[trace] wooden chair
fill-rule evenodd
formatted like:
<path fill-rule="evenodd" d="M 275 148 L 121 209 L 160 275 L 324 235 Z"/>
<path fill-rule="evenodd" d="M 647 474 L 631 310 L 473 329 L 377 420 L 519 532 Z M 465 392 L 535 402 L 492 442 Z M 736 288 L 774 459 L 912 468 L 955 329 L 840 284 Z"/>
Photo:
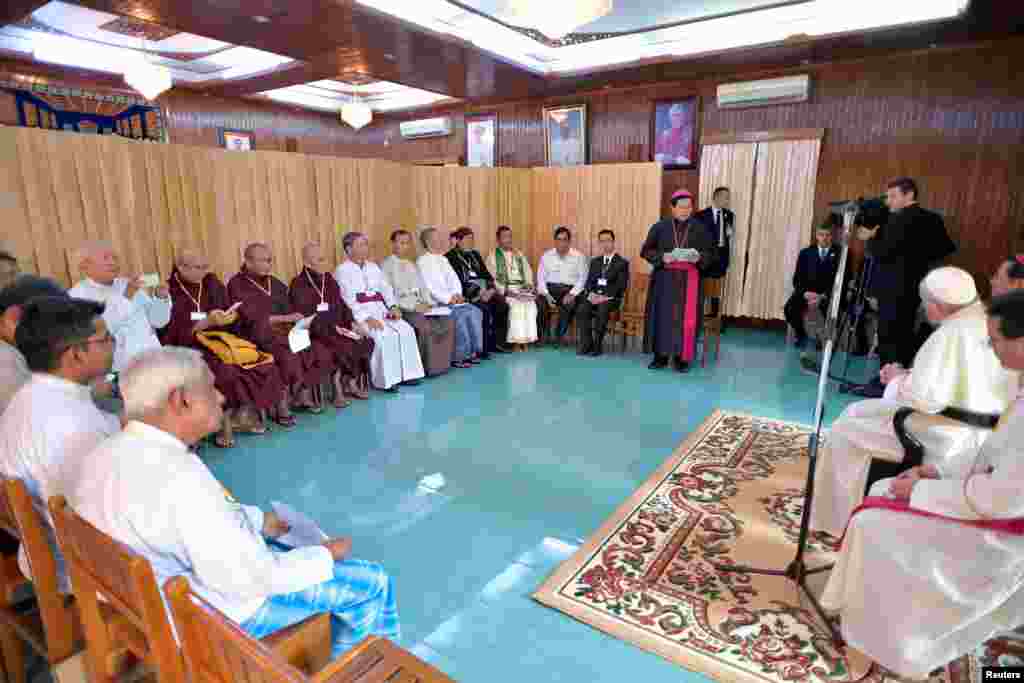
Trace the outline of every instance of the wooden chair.
<path fill-rule="evenodd" d="M 7 680 L 22 683 L 27 679 L 23 643 L 27 643 L 53 669 L 83 649 L 82 631 L 72 596 L 60 593 L 57 561 L 48 539 L 47 523 L 34 506 L 25 484 L 21 480 L 0 478 L 0 528 L 19 538 L 26 553 L 33 576 L 32 583 L 19 571 L 16 555 L 0 557 L 0 637 Z M 34 591 L 36 606 L 29 610 L 15 609 L 16 595 L 24 593 L 29 584 Z"/>
<path fill-rule="evenodd" d="M 133 658 L 150 665 L 160 683 L 185 683 L 184 668 L 152 568 L 146 560 L 86 522 L 69 507 L 63 496 L 50 498 L 49 506 L 79 607 L 87 645 L 87 661 L 91 679 L 94 683 L 115 682 Z"/>
<path fill-rule="evenodd" d="M 704 312 L 702 325 L 703 329 L 703 350 L 701 362 L 701 367 L 706 367 L 710 339 L 714 336 L 715 344 L 715 364 L 719 361 L 722 324 L 722 278 L 706 278 L 703 282 Z"/>
<path fill-rule="evenodd" d="M 309 665 L 305 672 L 291 664 L 278 653 L 252 638 L 193 592 L 185 577 L 176 577 L 167 583 L 165 590 L 181 639 L 183 654 L 192 683 L 232 683 L 237 680 L 252 683 L 300 683 L 304 681 L 362 683 L 389 681 L 407 683 L 442 683 L 452 681 L 446 675 L 385 639 L 370 636 L 343 656 L 327 664 L 331 645 L 330 620 L 326 614 L 315 617 L 316 630 L 312 629 L 300 643 L 296 638 L 293 660 L 301 660 Z M 298 653 L 299 647 L 307 650 L 305 658 Z"/>
<path fill-rule="evenodd" d="M 628 300 L 630 288 L 630 274 L 627 269 L 626 287 L 621 300 L 617 308 L 609 312 L 608 325 L 608 330 L 614 333 L 621 328 L 621 319 L 622 311 L 625 307 Z M 626 336 L 621 334 L 620 352 L 625 353 L 625 344 Z"/>
<path fill-rule="evenodd" d="M 132 658 L 146 663 L 155 674 L 159 683 L 186 683 L 185 666 L 151 566 L 147 560 L 94 527 L 75 513 L 60 495 L 48 502 L 76 594 L 84 627 L 91 681 L 95 683 L 112 682 L 128 667 Z M 287 661 L 302 664 L 307 656 L 302 645 L 309 636 L 305 632 L 324 629 L 313 618 L 277 632 L 261 640 Z M 327 654 L 313 663 L 322 666 L 329 658 L 329 643 Z"/>
<path fill-rule="evenodd" d="M 622 306 L 615 317 L 610 319 L 609 332 L 620 335 L 622 351 L 625 351 L 627 338 L 642 337 L 644 332 L 646 300 L 650 281 L 650 274 L 637 273 L 631 274 L 629 287 L 626 292 Z"/>

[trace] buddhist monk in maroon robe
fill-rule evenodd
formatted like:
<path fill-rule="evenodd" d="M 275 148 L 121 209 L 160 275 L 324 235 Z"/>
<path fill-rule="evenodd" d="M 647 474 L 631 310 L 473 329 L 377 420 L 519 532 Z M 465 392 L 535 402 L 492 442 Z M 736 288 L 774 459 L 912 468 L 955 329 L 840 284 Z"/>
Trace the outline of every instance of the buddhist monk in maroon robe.
<path fill-rule="evenodd" d="M 335 370 L 333 352 L 321 343 L 314 341 L 311 346 L 297 353 L 291 351 L 288 340 L 288 334 L 294 324 L 305 316 L 292 308 L 287 286 L 270 274 L 273 264 L 273 256 L 268 246 L 261 243 L 254 243 L 245 248 L 245 260 L 241 272 L 232 277 L 228 284 L 228 293 L 232 302 L 242 302 L 238 310 L 244 336 L 261 348 L 273 354 L 284 381 L 291 391 L 293 408 L 318 412 L 322 409 L 314 397 L 313 389 L 329 379 Z M 276 420 L 285 427 L 295 425 L 294 417 Z"/>
<path fill-rule="evenodd" d="M 334 374 L 335 406 L 343 407 L 351 403 L 346 398 L 346 394 L 363 400 L 370 398 L 366 390 L 370 369 L 370 360 L 374 347 L 374 341 L 357 330 L 352 312 L 342 298 L 340 288 L 333 275 L 326 271 L 327 263 L 320 246 L 314 242 L 304 246 L 302 253 L 304 264 L 303 270 L 293 279 L 289 290 L 293 309 L 307 316 L 316 315 L 310 327 L 311 337 L 329 347 L 333 352 L 338 371 Z"/>
<path fill-rule="evenodd" d="M 197 341 L 196 334 L 208 330 L 218 330 L 238 335 L 237 312 L 229 312 L 231 304 L 225 287 L 215 275 L 209 271 L 209 262 L 199 250 L 187 249 L 179 253 L 176 265 L 168 281 L 168 289 L 172 302 L 171 320 L 160 332 L 161 344 L 194 348 L 203 352 L 203 357 L 215 378 L 215 386 L 225 398 L 226 413 L 221 432 L 214 440 L 217 445 L 224 448 L 234 445 L 233 433 L 237 426 L 249 432 L 262 433 L 266 431 L 262 423 L 262 413 L 276 409 L 288 414 L 287 394 L 277 366 L 271 363 L 249 368 L 224 363 L 213 353 Z"/>

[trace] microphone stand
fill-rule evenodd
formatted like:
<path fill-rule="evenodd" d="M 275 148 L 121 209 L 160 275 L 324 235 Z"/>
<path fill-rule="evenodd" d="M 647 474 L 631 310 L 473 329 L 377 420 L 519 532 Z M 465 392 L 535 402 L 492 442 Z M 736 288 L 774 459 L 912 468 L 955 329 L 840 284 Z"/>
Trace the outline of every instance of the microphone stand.
<path fill-rule="evenodd" d="M 784 577 L 794 582 L 805 594 L 830 633 L 837 648 L 845 645 L 841 635 L 826 615 L 819 601 L 807 585 L 807 576 L 831 570 L 835 563 L 813 568 L 807 568 L 805 557 L 810 531 L 810 514 L 814 491 L 814 480 L 821 439 L 825 400 L 828 392 L 829 370 L 836 341 L 838 313 L 849 250 L 850 233 L 856 208 L 849 206 L 844 210 L 844 228 L 841 240 L 842 247 L 839 266 L 833 287 L 826 327 L 826 338 L 819 375 L 818 388 L 813 420 L 813 431 L 810 437 L 808 450 L 809 466 L 805 487 L 800 529 L 795 557 L 785 569 L 763 568 L 732 564 L 711 564 L 716 570 L 724 572 Z"/>

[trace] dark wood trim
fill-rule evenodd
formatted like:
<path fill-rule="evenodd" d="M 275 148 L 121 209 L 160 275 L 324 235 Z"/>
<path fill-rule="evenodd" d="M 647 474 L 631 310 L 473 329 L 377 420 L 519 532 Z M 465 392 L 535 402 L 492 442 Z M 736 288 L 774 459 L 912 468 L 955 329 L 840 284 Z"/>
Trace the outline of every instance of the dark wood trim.
<path fill-rule="evenodd" d="M 5 0 L 0 6 L 0 26 L 17 23 L 25 18 L 41 7 L 47 4 L 48 0 Z"/>
<path fill-rule="evenodd" d="M 460 157 L 456 157 L 443 157 L 429 158 L 412 161 L 407 163 L 414 166 L 427 166 L 438 167 L 459 166 L 463 166 L 463 161 Z"/>
<path fill-rule="evenodd" d="M 824 139 L 826 128 L 794 128 L 792 129 L 780 129 L 765 131 L 738 132 L 732 131 L 709 131 L 702 134 L 700 145 L 719 144 L 752 143 L 773 141 L 811 139 Z"/>

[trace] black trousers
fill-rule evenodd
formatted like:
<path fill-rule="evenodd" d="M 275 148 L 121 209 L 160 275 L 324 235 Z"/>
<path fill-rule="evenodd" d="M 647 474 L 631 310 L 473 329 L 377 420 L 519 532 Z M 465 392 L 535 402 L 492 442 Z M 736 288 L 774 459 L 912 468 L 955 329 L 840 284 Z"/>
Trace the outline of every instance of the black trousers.
<path fill-rule="evenodd" d="M 609 316 L 611 312 L 619 309 L 620 301 L 614 300 L 595 305 L 585 298 L 583 298 L 576 311 L 579 336 L 579 347 L 585 350 L 591 348 L 601 349 L 607 329 Z"/>
<path fill-rule="evenodd" d="M 784 312 L 785 318 L 788 323 L 795 331 L 798 339 L 803 339 L 807 337 L 806 328 L 804 322 L 804 315 L 808 307 L 808 303 L 800 292 L 794 292 L 784 306 Z"/>
<path fill-rule="evenodd" d="M 565 336 L 578 306 L 579 297 L 574 298 L 569 306 L 563 304 L 563 299 L 572 289 L 572 285 L 556 284 L 547 284 L 549 293 L 556 303 L 559 314 L 559 324 L 556 336 L 560 338 Z M 537 301 L 540 320 L 539 331 L 542 338 L 550 337 L 550 321 L 553 308 L 545 296 L 538 296 Z"/>
<path fill-rule="evenodd" d="M 883 295 L 878 297 L 879 309 L 878 334 L 878 352 L 881 366 L 891 363 L 899 363 L 909 369 L 919 347 L 919 341 L 916 330 L 917 313 L 921 302 L 918 296 L 904 296 L 888 297 Z"/>
<path fill-rule="evenodd" d="M 483 314 L 483 330 L 484 352 L 489 353 L 494 352 L 499 344 L 504 345 L 508 332 L 509 305 L 502 295 L 495 293 L 488 302 L 478 301 L 473 303 Z"/>

